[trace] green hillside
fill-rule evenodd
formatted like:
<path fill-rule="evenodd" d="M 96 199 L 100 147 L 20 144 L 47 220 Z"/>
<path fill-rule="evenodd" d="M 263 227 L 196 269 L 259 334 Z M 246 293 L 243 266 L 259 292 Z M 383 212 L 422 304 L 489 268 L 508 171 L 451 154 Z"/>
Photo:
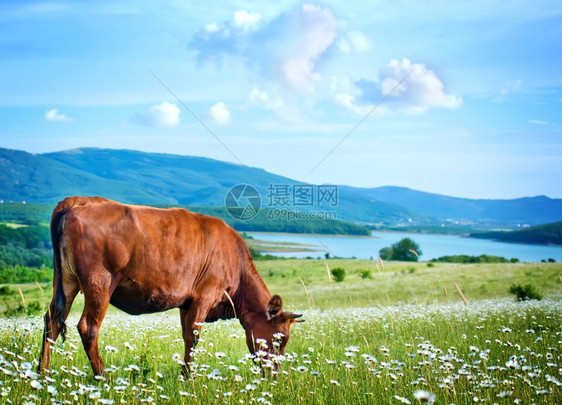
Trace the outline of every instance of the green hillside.
<path fill-rule="evenodd" d="M 0 148 L 0 201 L 56 204 L 65 197 L 74 195 L 101 196 L 126 203 L 157 205 L 166 204 L 211 207 L 223 207 L 227 191 L 237 184 L 249 184 L 258 190 L 262 200 L 262 208 L 282 208 L 335 213 L 336 219 L 376 226 L 437 226 L 446 225 L 471 227 L 479 229 L 515 228 L 519 224 L 538 225 L 562 220 L 562 199 L 551 199 L 547 197 L 532 197 L 509 200 L 472 200 L 439 195 L 398 187 L 360 188 L 337 185 L 337 201 L 329 206 L 316 204 L 308 205 L 277 207 L 271 205 L 271 186 L 283 185 L 288 186 L 290 199 L 295 188 L 303 183 L 256 168 L 199 157 L 124 150 L 85 148 L 39 155 Z"/>
<path fill-rule="evenodd" d="M 551 224 L 541 225 L 527 228 L 515 231 L 507 231 L 487 232 L 473 233 L 469 236 L 476 238 L 491 239 L 506 242 L 551 245 L 562 245 L 562 222 L 557 222 Z"/>
<path fill-rule="evenodd" d="M 529 197 L 506 200 L 460 198 L 424 192 L 407 188 L 390 186 L 371 188 L 360 188 L 341 186 L 342 191 L 346 191 L 358 194 L 389 203 L 401 205 L 413 211 L 425 216 L 439 219 L 444 223 L 452 224 L 458 222 L 470 224 L 477 223 L 489 228 L 495 228 L 503 226 L 514 228 L 520 224 L 538 225 L 562 220 L 562 199 L 552 199 L 545 196 Z"/>
<path fill-rule="evenodd" d="M 294 186 L 302 183 L 255 168 L 206 158 L 123 150 L 84 148 L 75 150 L 38 155 L 0 148 L 0 164 L 3 169 L 0 176 L 0 200 L 52 204 L 72 195 L 101 196 L 126 203 L 145 204 L 166 204 L 211 207 L 222 207 L 228 190 L 237 184 L 249 184 L 258 190 L 262 198 L 262 208 L 268 205 L 268 187 L 273 184 Z M 356 222 L 390 224 L 407 223 L 409 219 L 423 220 L 423 216 L 401 206 L 346 191 L 338 192 L 337 204 L 328 210 L 335 212 L 338 219 Z M 307 211 L 326 208 L 315 206 L 289 207 Z"/>

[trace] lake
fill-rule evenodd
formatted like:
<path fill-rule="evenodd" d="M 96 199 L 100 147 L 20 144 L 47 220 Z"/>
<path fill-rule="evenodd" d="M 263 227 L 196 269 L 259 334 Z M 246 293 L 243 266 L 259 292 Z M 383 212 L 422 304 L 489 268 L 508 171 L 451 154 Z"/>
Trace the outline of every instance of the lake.
<path fill-rule="evenodd" d="M 549 246 L 506 243 L 483 239 L 479 239 L 448 235 L 408 233 L 402 232 L 373 232 L 371 237 L 318 235 L 302 234 L 248 232 L 248 234 L 259 240 L 275 242 L 286 242 L 313 245 L 305 248 L 317 250 L 312 252 L 311 251 L 271 252 L 272 255 L 303 258 L 308 256 L 315 257 L 322 256 L 329 251 L 331 256 L 348 257 L 356 257 L 362 259 L 376 258 L 380 249 L 389 246 L 405 237 L 411 238 L 419 245 L 422 252 L 420 260 L 426 261 L 446 255 L 466 255 L 477 256 L 484 254 L 504 257 L 508 259 L 516 258 L 523 262 L 539 262 L 550 258 L 562 263 L 562 246 Z"/>

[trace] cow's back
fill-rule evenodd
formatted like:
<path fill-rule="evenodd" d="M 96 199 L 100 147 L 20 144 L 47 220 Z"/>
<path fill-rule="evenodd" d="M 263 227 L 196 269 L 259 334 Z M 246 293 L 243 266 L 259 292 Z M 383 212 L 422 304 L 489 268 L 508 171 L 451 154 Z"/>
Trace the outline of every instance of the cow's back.
<path fill-rule="evenodd" d="M 201 294 L 236 290 L 244 261 L 249 260 L 247 250 L 239 235 L 220 219 L 193 213 L 179 208 L 161 209 L 142 206 L 126 205 L 108 200 L 78 197 L 65 200 L 60 208 L 65 211 L 65 243 L 75 259 L 77 275 L 82 283 L 94 278 L 99 278 L 99 274 L 108 274 L 115 289 L 112 299 L 113 305 L 132 313 L 153 312 L 184 305 Z"/>

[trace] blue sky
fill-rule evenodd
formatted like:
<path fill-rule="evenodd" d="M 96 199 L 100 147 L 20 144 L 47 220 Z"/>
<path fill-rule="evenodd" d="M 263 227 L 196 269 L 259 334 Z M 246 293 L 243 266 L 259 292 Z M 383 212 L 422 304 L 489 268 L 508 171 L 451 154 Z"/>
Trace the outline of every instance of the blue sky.
<path fill-rule="evenodd" d="M 0 147 L 39 153 L 89 146 L 204 156 L 252 166 L 302 181 L 368 187 L 395 185 L 448 195 L 475 198 L 510 198 L 539 195 L 562 198 L 562 3 L 558 1 L 487 1 L 462 2 L 404 2 L 398 1 L 316 2 L 265 2 L 231 1 L 212 6 L 190 1 L 4 2 L 0 3 Z M 192 116 L 187 107 L 209 130 Z"/>

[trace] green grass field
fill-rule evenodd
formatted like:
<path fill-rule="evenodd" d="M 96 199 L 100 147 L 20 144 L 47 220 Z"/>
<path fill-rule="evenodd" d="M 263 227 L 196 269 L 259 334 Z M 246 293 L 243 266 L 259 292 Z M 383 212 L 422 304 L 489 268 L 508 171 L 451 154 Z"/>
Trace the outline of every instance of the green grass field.
<path fill-rule="evenodd" d="M 562 404 L 561 384 L 562 378 L 562 265 L 554 263 L 526 264 L 485 264 L 467 265 L 388 262 L 382 267 L 373 260 L 282 260 L 258 262 L 257 266 L 271 292 L 283 296 L 287 309 L 303 312 L 306 322 L 294 325 L 285 357 L 276 359 L 280 364 L 278 375 L 266 377 L 247 355 L 243 328 L 234 320 L 204 325 L 191 379 L 185 380 L 175 359 L 184 357 L 178 311 L 135 317 L 110 309 L 100 333 L 100 348 L 109 373 L 104 379 L 94 379 L 75 327 L 83 303 L 78 299 L 68 321 L 69 335 L 65 343 L 58 342 L 52 357 L 51 372 L 42 377 L 34 374 L 40 347 L 42 320 L 39 316 L 0 319 L 0 396 L 6 403 L 114 403 L 243 403 L 396 404 L 407 403 L 464 404 L 480 403 L 497 404 Z M 546 299 L 517 303 L 507 290 L 512 283 L 534 284 Z M 46 306 L 50 299 L 50 286 L 42 292 L 37 285 L 20 286 L 25 302 L 36 301 Z M 347 272 L 346 280 L 338 284 L 327 276 L 326 262 L 330 268 L 343 267 Z M 21 298 L 16 286 L 10 286 L 17 292 L 8 296 L 5 303 L 13 307 Z M 461 300 L 455 282 L 464 294 L 467 305 Z"/>

